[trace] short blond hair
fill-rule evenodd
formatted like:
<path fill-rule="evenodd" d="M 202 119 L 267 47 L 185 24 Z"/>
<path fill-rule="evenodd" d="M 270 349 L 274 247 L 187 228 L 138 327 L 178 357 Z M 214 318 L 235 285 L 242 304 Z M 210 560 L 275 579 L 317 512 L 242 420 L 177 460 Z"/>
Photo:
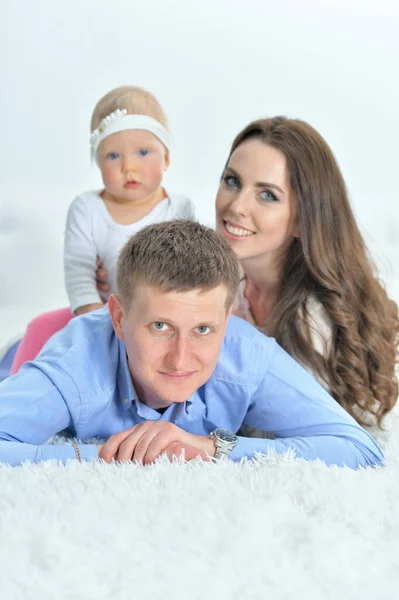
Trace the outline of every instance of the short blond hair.
<path fill-rule="evenodd" d="M 165 293 L 172 292 L 186 292 L 194 290 L 209 291 L 223 284 L 227 289 L 226 310 L 230 309 L 237 291 L 240 279 L 238 259 L 224 238 L 211 228 L 190 220 L 179 219 L 148 225 L 131 237 L 121 250 L 117 265 L 117 294 L 129 310 L 136 284 L 141 283 L 147 284 Z"/>
<path fill-rule="evenodd" d="M 110 91 L 99 100 L 94 109 L 91 120 L 91 133 L 95 130 L 106 116 L 118 109 L 125 109 L 128 114 L 137 115 L 137 114 L 149 116 L 155 119 L 163 125 L 165 129 L 169 130 L 167 117 L 163 108 L 155 96 L 145 89 L 135 86 L 121 86 Z"/>

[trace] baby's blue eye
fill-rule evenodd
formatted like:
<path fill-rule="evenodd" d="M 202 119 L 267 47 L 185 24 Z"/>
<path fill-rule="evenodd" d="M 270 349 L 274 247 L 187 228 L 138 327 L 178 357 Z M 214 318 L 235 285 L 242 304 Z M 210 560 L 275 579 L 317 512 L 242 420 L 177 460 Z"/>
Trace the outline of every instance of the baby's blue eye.
<path fill-rule="evenodd" d="M 139 151 L 139 155 L 144 156 L 146 156 L 148 154 L 148 150 L 144 149 L 140 149 Z"/>
<path fill-rule="evenodd" d="M 119 156 L 119 154 L 115 152 L 111 152 L 106 156 L 112 160 L 114 160 L 118 158 Z"/>

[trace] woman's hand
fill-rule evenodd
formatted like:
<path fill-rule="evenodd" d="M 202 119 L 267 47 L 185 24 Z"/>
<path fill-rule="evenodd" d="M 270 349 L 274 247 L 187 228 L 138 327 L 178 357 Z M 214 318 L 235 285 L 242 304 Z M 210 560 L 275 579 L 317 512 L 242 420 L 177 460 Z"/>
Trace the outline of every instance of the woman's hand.
<path fill-rule="evenodd" d="M 101 294 L 101 292 L 106 293 L 110 291 L 110 286 L 107 281 L 108 273 L 103 267 L 103 263 L 101 259 L 97 256 L 96 263 L 96 285 L 97 289 Z"/>
<path fill-rule="evenodd" d="M 110 289 L 110 285 L 107 281 L 108 274 L 106 270 L 102 267 L 102 260 L 97 256 L 96 263 L 96 286 L 99 293 L 103 292 L 107 293 Z M 94 303 L 78 307 L 75 311 L 76 316 L 90 312 L 97 309 L 101 308 L 106 304 L 106 300 L 102 300 L 102 303 Z"/>

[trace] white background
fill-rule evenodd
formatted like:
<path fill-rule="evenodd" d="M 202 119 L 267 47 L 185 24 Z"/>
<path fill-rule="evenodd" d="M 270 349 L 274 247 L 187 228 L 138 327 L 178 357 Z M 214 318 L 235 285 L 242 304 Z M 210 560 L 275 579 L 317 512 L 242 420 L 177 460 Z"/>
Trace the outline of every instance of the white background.
<path fill-rule="evenodd" d="M 399 6 L 394 0 L 373 2 L 366 0 L 212 0 L 67 0 L 1 0 L 0 9 L 1 78 L 0 83 L 1 140 L 0 149 L 0 312 L 16 307 L 28 308 L 31 313 L 67 304 L 63 285 L 62 240 L 67 207 L 76 193 L 101 186 L 98 169 L 89 161 L 89 122 L 94 105 L 102 95 L 114 87 L 127 84 L 141 85 L 156 94 L 168 113 L 173 136 L 172 164 L 166 182 L 170 188 L 193 197 L 200 219 L 212 224 L 214 200 L 219 177 L 231 142 L 236 133 L 252 119 L 279 114 L 302 118 L 318 129 L 331 146 L 341 166 L 362 231 L 386 282 L 399 278 L 398 142 L 399 130 Z"/>

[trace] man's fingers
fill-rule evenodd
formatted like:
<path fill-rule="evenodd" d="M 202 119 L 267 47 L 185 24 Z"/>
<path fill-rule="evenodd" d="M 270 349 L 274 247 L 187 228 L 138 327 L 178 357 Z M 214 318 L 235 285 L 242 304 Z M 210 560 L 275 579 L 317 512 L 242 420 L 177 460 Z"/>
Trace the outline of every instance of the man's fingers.
<path fill-rule="evenodd" d="M 137 430 L 124 440 L 119 447 L 118 457 L 118 461 L 132 461 L 141 463 L 148 446 L 152 442 L 153 437 L 157 435 L 157 432 L 154 427 L 142 427 L 141 429 Z"/>
<path fill-rule="evenodd" d="M 104 445 L 101 451 L 100 457 L 107 462 L 111 462 L 112 459 L 116 457 L 120 446 L 129 436 L 140 428 L 145 426 L 146 424 L 138 424 L 127 430 L 118 433 L 111 436 L 108 440 Z"/>
<path fill-rule="evenodd" d="M 184 460 L 189 461 L 194 459 L 198 457 L 205 461 L 210 461 L 211 459 L 208 454 L 204 451 L 198 448 L 185 444 L 181 442 L 172 442 L 165 450 L 165 452 L 170 461 L 176 458 L 184 458 Z"/>
<path fill-rule="evenodd" d="M 136 449 L 134 456 L 134 460 L 142 461 L 142 464 L 151 464 L 160 456 L 173 441 L 173 437 L 170 430 L 161 430 L 145 445 L 144 442 L 141 446 L 141 440 Z"/>
<path fill-rule="evenodd" d="M 182 441 L 189 436 L 191 441 L 192 435 L 170 423 L 162 421 L 147 421 L 144 423 L 136 425 L 129 429 L 121 432 L 110 437 L 100 452 L 100 458 L 110 463 L 113 459 L 119 461 L 131 461 L 138 462 L 142 464 L 150 464 L 168 448 L 173 443 L 180 443 L 182 448 L 188 448 L 189 461 L 192 457 L 201 456 L 205 461 L 207 458 L 206 452 L 202 449 L 191 446 L 186 442 Z M 178 450 L 176 445 L 174 450 Z"/>
<path fill-rule="evenodd" d="M 161 455 L 172 442 L 183 441 L 188 434 L 173 424 L 166 422 L 158 422 L 158 426 L 154 426 L 157 431 L 157 435 L 154 435 L 152 440 L 148 440 L 147 447 L 144 442 L 139 444 L 138 443 L 134 456 L 134 460 L 138 460 L 145 464 L 149 464 L 155 461 L 156 458 Z"/>

